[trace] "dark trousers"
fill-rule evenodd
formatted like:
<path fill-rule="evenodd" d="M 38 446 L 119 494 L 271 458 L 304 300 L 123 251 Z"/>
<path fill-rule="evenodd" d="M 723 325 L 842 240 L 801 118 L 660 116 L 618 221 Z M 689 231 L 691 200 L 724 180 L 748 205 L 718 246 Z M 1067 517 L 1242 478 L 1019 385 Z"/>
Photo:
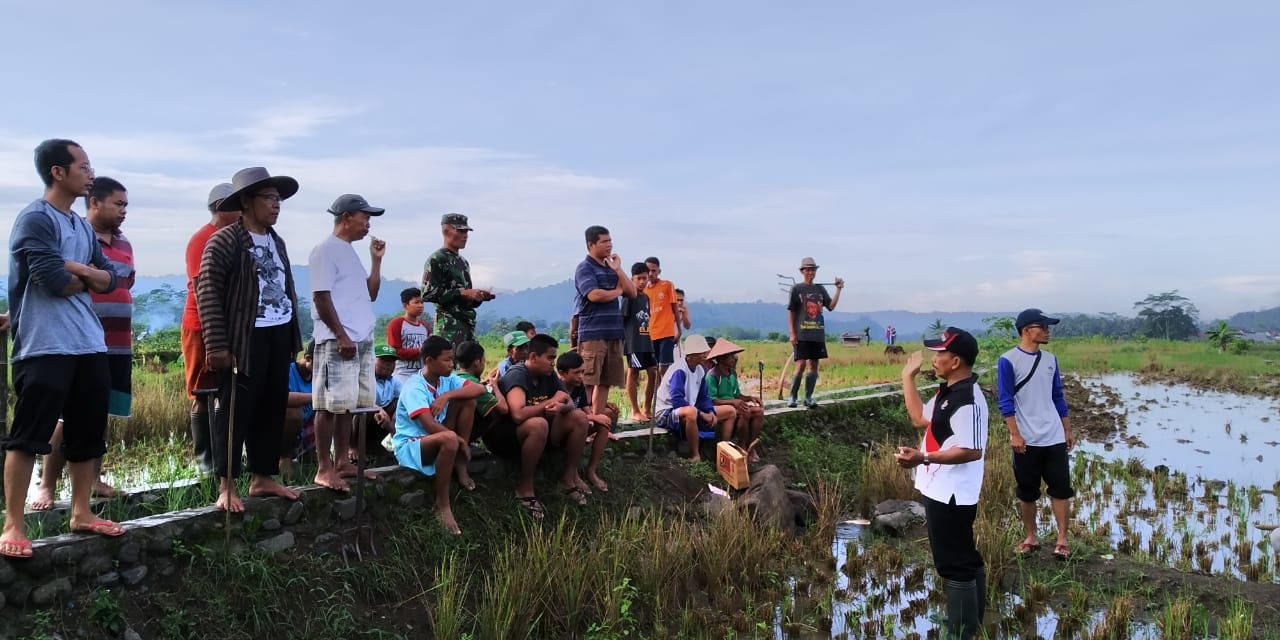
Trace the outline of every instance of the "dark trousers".
<path fill-rule="evenodd" d="M 976 518 L 977 505 L 956 505 L 954 496 L 949 504 L 924 497 L 927 529 L 936 571 L 944 579 L 962 582 L 973 580 L 984 567 L 984 562 L 976 547 L 973 531 L 973 525 Z"/>
<path fill-rule="evenodd" d="M 50 440 L 59 417 L 64 421 L 61 453 L 68 462 L 83 462 L 101 457 L 105 451 L 104 432 L 106 426 L 110 379 L 106 353 L 75 355 L 52 355 L 29 358 L 12 363 L 16 401 L 11 432 L 3 440 L 2 449 L 43 455 L 51 452 Z"/>
<path fill-rule="evenodd" d="M 241 450 L 247 450 L 249 473 L 271 476 L 278 474 L 281 436 L 288 398 L 288 369 L 294 355 L 291 351 L 291 332 L 289 324 L 272 327 L 254 328 L 249 342 L 253 357 L 250 372 L 239 372 L 233 385 L 231 372 L 222 372 L 218 398 L 222 410 L 216 413 L 212 428 L 215 474 L 225 478 L 227 471 L 227 442 L 233 404 L 235 410 L 232 455 L 232 477 L 242 474 Z M 232 395 L 233 386 L 235 395 L 233 403 Z"/>

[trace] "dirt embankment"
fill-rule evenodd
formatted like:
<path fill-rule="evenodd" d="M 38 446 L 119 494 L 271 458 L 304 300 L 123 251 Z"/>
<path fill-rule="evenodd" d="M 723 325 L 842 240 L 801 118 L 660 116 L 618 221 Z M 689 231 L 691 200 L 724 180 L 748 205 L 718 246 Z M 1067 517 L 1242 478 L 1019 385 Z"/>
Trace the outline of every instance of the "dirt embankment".
<path fill-rule="evenodd" d="M 1076 376 L 1067 375 L 1063 377 L 1064 390 L 1068 404 L 1071 409 L 1071 422 L 1073 431 L 1077 438 L 1103 443 L 1123 442 L 1132 446 L 1145 446 L 1139 438 L 1127 432 L 1128 420 L 1128 409 L 1124 408 L 1122 399 L 1114 388 L 1097 382 L 1086 385 Z"/>

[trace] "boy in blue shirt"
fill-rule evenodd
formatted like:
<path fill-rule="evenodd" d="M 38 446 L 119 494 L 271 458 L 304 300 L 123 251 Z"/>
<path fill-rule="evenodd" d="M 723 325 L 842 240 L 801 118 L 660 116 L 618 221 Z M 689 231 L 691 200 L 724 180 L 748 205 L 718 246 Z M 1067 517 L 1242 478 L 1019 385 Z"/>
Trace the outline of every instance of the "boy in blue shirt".
<path fill-rule="evenodd" d="M 423 365 L 420 375 L 411 376 L 404 386 L 397 406 L 393 444 L 396 457 L 400 465 L 417 470 L 425 475 L 435 477 L 436 517 L 447 530 L 456 535 L 462 533 L 451 510 L 449 491 L 453 469 L 459 469 L 459 481 L 469 480 L 465 464 L 469 458 L 468 437 L 474 415 L 474 400 L 484 392 L 484 387 L 453 375 L 452 343 L 439 336 L 430 336 L 422 347 Z M 437 473 L 437 467 L 443 467 L 443 473 Z"/>

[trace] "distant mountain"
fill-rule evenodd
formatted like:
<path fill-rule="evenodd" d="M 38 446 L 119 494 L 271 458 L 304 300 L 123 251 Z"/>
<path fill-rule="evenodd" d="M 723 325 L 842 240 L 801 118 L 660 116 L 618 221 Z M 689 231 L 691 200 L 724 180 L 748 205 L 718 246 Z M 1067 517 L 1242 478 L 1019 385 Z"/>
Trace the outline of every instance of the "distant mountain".
<path fill-rule="evenodd" d="M 1268 309 L 1237 313 L 1227 320 L 1228 324 L 1233 328 L 1249 331 L 1261 331 L 1280 330 L 1280 306 Z"/>
<path fill-rule="evenodd" d="M 381 284 L 378 300 L 374 302 L 375 315 L 397 315 L 403 312 L 398 294 L 404 289 L 418 285 L 408 281 L 384 278 Z M 186 291 L 186 277 L 181 275 L 163 275 L 161 276 L 138 276 L 132 291 L 135 296 L 147 293 L 167 285 L 177 291 Z M 292 266 L 295 282 L 295 286 L 301 298 L 310 299 L 309 270 L 307 266 Z"/>

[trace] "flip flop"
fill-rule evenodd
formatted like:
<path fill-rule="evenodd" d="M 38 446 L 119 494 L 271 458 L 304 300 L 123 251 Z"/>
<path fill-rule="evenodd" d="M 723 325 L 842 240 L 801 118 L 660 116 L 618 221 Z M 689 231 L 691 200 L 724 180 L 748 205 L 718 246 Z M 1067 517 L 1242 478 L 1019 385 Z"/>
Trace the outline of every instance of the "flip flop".
<path fill-rule="evenodd" d="M 91 533 L 111 537 L 116 537 L 124 535 L 125 529 L 118 524 L 109 520 L 101 519 L 97 519 L 89 525 L 71 528 L 72 533 Z"/>
<path fill-rule="evenodd" d="M 19 551 L 16 553 L 10 551 L 6 551 L 0 548 L 0 556 L 21 559 L 31 558 L 33 554 L 31 548 L 32 544 L 30 540 L 23 538 L 24 539 L 0 541 L 0 545 L 9 545 L 17 547 Z"/>
<path fill-rule="evenodd" d="M 561 487 L 561 492 L 570 501 L 575 503 L 579 506 L 586 506 L 588 503 L 586 496 L 577 486 L 572 486 L 568 487 Z"/>
<path fill-rule="evenodd" d="M 522 507 L 528 512 L 530 516 L 537 520 L 543 520 L 545 516 L 545 507 L 535 496 L 523 497 L 517 496 L 517 501 L 520 502 Z"/>
<path fill-rule="evenodd" d="M 1033 543 L 1021 542 L 1014 548 L 1015 555 L 1020 556 L 1025 556 L 1035 551 L 1038 551 L 1042 546 L 1038 543 Z"/>
<path fill-rule="evenodd" d="M 1071 556 L 1071 552 L 1068 545 L 1064 544 L 1057 544 L 1054 548 L 1053 553 L 1054 557 L 1060 560 L 1068 560 Z"/>

